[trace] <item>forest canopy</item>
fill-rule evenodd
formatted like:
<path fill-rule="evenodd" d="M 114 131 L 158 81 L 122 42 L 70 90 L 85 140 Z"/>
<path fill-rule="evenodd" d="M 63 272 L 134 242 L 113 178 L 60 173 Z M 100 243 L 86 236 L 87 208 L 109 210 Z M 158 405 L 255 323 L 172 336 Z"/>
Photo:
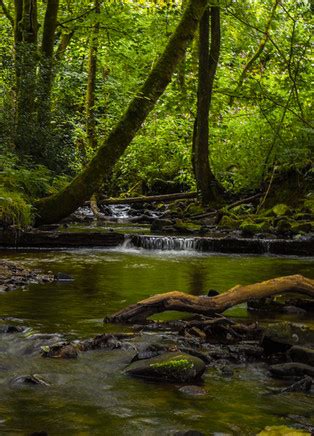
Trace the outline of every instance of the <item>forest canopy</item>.
<path fill-rule="evenodd" d="M 137 97 L 141 87 L 154 68 L 182 18 L 186 2 L 166 1 L 126 1 L 18 0 L 0 0 L 1 53 L 0 140 L 2 151 L 0 196 L 8 219 L 20 225 L 30 224 L 32 217 L 32 206 L 37 199 L 57 192 L 84 169 L 121 120 L 126 108 Z M 219 58 L 213 75 L 208 122 L 208 163 L 214 178 L 223 190 L 237 194 L 255 191 L 276 171 L 303 170 L 308 167 L 311 157 L 310 27 L 311 7 L 309 1 L 275 0 L 247 0 L 243 1 L 210 1 L 208 9 L 210 18 L 215 10 L 219 10 Z M 194 190 L 198 185 L 193 168 L 193 131 L 198 110 L 199 82 L 199 52 L 202 36 L 199 30 L 175 67 L 171 82 L 143 122 L 139 131 L 110 171 L 102 176 L 102 190 L 108 195 L 132 195 L 153 192 L 156 180 L 171 181 L 181 190 Z M 210 49 L 213 43 L 213 31 L 209 36 Z M 213 28 L 213 19 L 209 24 L 209 31 Z"/>

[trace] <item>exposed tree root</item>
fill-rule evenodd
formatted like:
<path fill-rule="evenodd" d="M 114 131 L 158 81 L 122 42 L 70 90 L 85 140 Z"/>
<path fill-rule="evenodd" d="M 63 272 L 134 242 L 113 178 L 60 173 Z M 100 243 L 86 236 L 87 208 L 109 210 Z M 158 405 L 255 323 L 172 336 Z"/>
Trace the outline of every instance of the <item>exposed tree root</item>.
<path fill-rule="evenodd" d="M 158 294 L 148 298 L 119 311 L 106 319 L 107 322 L 112 322 L 131 323 L 144 321 L 149 317 L 155 314 L 170 310 L 195 313 L 206 315 L 212 315 L 216 313 L 221 313 L 233 306 L 246 302 L 250 299 L 258 299 L 291 292 L 295 293 L 304 294 L 314 298 L 314 280 L 306 278 L 301 275 L 292 275 L 277 278 L 245 286 L 237 285 L 226 292 L 215 297 L 197 296 L 190 295 L 182 292 L 176 291 L 163 294 Z"/>

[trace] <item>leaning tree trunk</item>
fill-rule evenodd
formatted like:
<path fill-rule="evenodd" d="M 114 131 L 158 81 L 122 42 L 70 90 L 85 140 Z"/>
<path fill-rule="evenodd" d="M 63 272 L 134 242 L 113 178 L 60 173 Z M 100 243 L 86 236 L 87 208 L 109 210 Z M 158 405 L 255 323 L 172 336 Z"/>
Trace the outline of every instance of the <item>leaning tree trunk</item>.
<path fill-rule="evenodd" d="M 62 191 L 55 195 L 41 200 L 36 204 L 37 212 L 36 225 L 40 224 L 57 222 L 71 213 L 100 189 L 104 176 L 110 172 L 115 164 L 132 140 L 164 91 L 171 80 L 173 73 L 179 62 L 184 56 L 187 46 L 193 38 L 199 21 L 207 5 L 207 0 L 190 0 L 188 5 L 174 33 L 170 39 L 163 53 L 149 75 L 141 89 L 131 102 L 123 117 L 85 169 Z"/>
<path fill-rule="evenodd" d="M 207 205 L 211 201 L 215 200 L 219 197 L 218 192 L 218 184 L 210 168 L 209 161 L 209 114 L 211 103 L 213 89 L 213 85 L 220 52 L 220 7 L 213 7 L 206 9 L 200 23 L 199 60 L 198 86 L 197 101 L 197 114 L 194 126 L 193 139 L 193 150 L 192 155 L 194 171 L 198 190 L 200 193 L 203 205 Z M 211 11 L 211 45 L 209 50 L 209 29 L 210 9 Z"/>
<path fill-rule="evenodd" d="M 214 297 L 198 296 L 191 295 L 181 292 L 175 291 L 163 294 L 158 294 L 125 308 L 105 320 L 111 322 L 131 323 L 144 321 L 149 317 L 155 314 L 171 310 L 201 314 L 206 315 L 212 315 L 217 313 L 221 313 L 233 306 L 246 302 L 250 299 L 258 299 L 289 292 L 305 294 L 314 298 L 314 280 L 306 278 L 301 275 L 291 275 L 277 278 L 258 283 L 244 286 L 238 285 L 225 292 Z"/>

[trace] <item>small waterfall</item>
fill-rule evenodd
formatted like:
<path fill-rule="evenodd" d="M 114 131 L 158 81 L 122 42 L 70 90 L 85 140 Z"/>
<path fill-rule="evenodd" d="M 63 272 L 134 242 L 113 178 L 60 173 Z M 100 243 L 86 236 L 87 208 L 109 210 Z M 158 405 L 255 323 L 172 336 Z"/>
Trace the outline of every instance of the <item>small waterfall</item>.
<path fill-rule="evenodd" d="M 120 204 L 118 205 L 112 205 L 108 206 L 108 208 L 110 211 L 111 216 L 114 218 L 121 219 L 125 219 L 129 218 L 129 216 L 130 206 L 126 204 Z"/>
<path fill-rule="evenodd" d="M 140 248 L 151 250 L 176 250 L 181 251 L 190 250 L 197 250 L 197 245 L 198 238 L 188 238 L 169 236 L 152 236 L 136 235 L 132 235 L 125 244 L 125 248 L 135 247 Z"/>

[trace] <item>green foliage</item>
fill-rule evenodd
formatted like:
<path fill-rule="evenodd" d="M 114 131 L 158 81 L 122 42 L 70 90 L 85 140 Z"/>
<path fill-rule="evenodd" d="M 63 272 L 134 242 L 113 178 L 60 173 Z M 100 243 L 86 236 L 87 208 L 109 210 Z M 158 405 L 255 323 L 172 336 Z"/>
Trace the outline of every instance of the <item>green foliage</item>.
<path fill-rule="evenodd" d="M 0 186 L 0 223 L 5 226 L 9 225 L 13 225 L 18 228 L 22 228 L 27 226 L 31 224 L 31 208 L 30 204 L 27 204 L 21 193 L 9 191 Z"/>
<path fill-rule="evenodd" d="M 270 37 L 261 55 L 253 64 L 230 106 L 229 99 L 236 88 L 241 72 L 258 47 L 275 0 L 252 1 L 246 0 L 242 2 L 220 2 L 222 13 L 222 51 L 215 81 L 209 125 L 210 164 L 215 175 L 225 189 L 236 193 L 258 189 L 275 165 L 282 169 L 304 167 L 311 159 L 311 109 L 310 76 L 311 72 L 309 39 L 310 33 L 310 3 L 287 0 L 278 5 L 269 32 Z M 85 105 L 87 81 L 87 61 L 92 28 L 99 22 L 95 112 L 98 145 L 102 143 L 120 118 L 129 102 L 147 76 L 166 43 L 182 12 L 180 4 L 165 1 L 109 2 L 101 5 L 101 14 L 96 14 L 92 4 L 86 0 L 80 2 L 60 0 L 58 19 L 61 24 L 56 35 L 55 54 L 64 34 L 74 32 L 70 44 L 54 64 L 51 122 L 48 129 L 31 126 L 24 133 L 30 136 L 29 145 L 34 151 L 29 163 L 27 157 L 6 165 L 5 174 L 1 175 L 8 191 L 20 192 L 27 201 L 51 193 L 58 185 L 53 185 L 54 175 L 46 167 L 59 174 L 74 174 L 80 171 L 96 151 L 87 147 Z M 197 40 L 188 51 L 184 62 L 174 76 L 172 82 L 139 133 L 116 166 L 107 186 L 113 194 L 130 192 L 135 185 L 140 192 L 140 185 L 152 186 L 155 178 L 176 181 L 194 190 L 195 184 L 191 162 L 193 127 L 196 110 L 197 64 Z M 8 19 L 0 15 L 0 54 L 2 61 L 0 77 L 0 142 L 9 150 L 13 150 L 16 110 L 14 50 L 13 31 Z M 38 20 L 42 23 L 47 2 L 40 2 L 38 6 Z M 42 97 L 40 87 L 36 87 L 36 99 Z M 15 5 L 7 1 L 12 17 Z M 38 38 L 42 37 L 43 26 L 40 25 Z M 65 180 L 59 178 L 57 183 L 62 186 Z"/>
<path fill-rule="evenodd" d="M 68 176 L 62 175 L 56 176 L 46 167 L 42 165 L 35 165 L 29 162 L 28 164 L 25 162 L 21 163 L 17 157 L 11 153 L 6 153 L 1 157 L 0 168 L 0 196 L 1 208 L 0 221 L 6 225 L 14 225 L 21 228 L 25 227 L 31 224 L 32 220 L 32 210 L 31 205 L 35 199 L 55 193 L 63 187 L 69 180 Z"/>

